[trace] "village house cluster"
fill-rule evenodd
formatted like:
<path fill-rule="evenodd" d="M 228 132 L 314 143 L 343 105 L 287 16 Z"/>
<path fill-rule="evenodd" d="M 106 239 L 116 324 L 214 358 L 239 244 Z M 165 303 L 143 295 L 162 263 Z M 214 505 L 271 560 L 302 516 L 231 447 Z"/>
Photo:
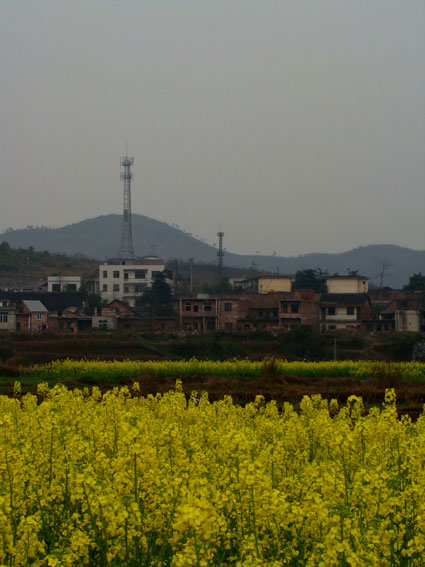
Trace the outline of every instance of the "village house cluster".
<path fill-rule="evenodd" d="M 338 330 L 376 332 L 408 331 L 416 332 L 425 330 L 425 310 L 422 293 L 386 289 L 369 291 L 368 278 L 357 275 L 336 275 L 326 277 L 327 293 L 318 293 L 312 290 L 293 290 L 293 276 L 259 276 L 245 279 L 231 280 L 236 292 L 225 295 L 174 295 L 172 301 L 172 314 L 165 317 L 152 317 L 140 312 L 136 307 L 137 298 L 150 288 L 156 276 L 161 273 L 172 287 L 172 274 L 166 270 L 164 262 L 154 256 L 133 260 L 112 260 L 99 266 L 99 280 L 91 291 L 101 296 L 104 304 L 87 316 L 87 293 L 82 291 L 82 282 L 79 276 L 50 276 L 42 290 L 0 290 L 0 330 L 34 332 L 50 330 L 76 333 L 90 328 L 107 329 L 148 329 L 160 332 L 184 331 L 188 333 L 225 332 L 239 333 L 261 331 L 286 332 L 305 324 L 317 331 Z"/>

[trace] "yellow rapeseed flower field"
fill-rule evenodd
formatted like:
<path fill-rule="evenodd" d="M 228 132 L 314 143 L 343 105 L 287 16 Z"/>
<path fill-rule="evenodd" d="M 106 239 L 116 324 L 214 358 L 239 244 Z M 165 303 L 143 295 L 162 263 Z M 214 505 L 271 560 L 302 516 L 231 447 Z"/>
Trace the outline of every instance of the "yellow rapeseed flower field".
<path fill-rule="evenodd" d="M 319 396 L 303 399 L 299 413 L 286 403 L 280 412 L 273 402 L 266 404 L 261 396 L 244 407 L 235 406 L 229 397 L 211 404 L 206 393 L 195 393 L 187 400 L 178 381 L 175 390 L 163 395 L 139 397 L 137 384 L 101 394 L 98 388 L 70 391 L 62 386 L 39 385 L 38 395 L 21 395 L 17 384 L 14 398 L 0 397 L 0 566 L 69 566 L 274 567 L 285 565 L 307 567 L 425 566 L 425 414 L 415 422 L 397 417 L 394 391 L 388 390 L 381 408 L 364 413 L 361 399 L 352 395 L 341 409 L 334 400 L 329 404 Z"/>

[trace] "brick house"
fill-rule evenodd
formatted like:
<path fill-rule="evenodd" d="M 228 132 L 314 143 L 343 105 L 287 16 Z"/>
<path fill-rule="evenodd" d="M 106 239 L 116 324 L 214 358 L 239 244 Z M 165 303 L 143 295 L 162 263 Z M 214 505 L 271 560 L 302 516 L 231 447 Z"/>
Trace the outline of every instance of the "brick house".
<path fill-rule="evenodd" d="M 242 331 L 247 329 L 246 323 L 246 319 L 249 314 L 250 306 L 249 298 L 234 296 L 230 296 L 228 297 L 220 298 L 218 301 L 218 329 L 227 332 Z"/>
<path fill-rule="evenodd" d="M 420 291 L 413 292 L 400 290 L 393 290 L 388 288 L 384 288 L 379 290 L 374 290 L 369 293 L 372 305 L 372 316 L 371 320 L 366 322 L 366 330 L 370 332 L 418 332 L 425 331 L 425 293 Z"/>
<path fill-rule="evenodd" d="M 115 299 L 107 304 L 106 306 L 100 309 L 100 312 L 96 311 L 92 318 L 92 328 L 109 329 L 139 329 L 146 326 L 146 321 L 144 321 L 141 315 L 127 303 L 123 301 Z"/>
<path fill-rule="evenodd" d="M 315 330 L 319 330 L 319 307 L 320 295 L 313 290 L 297 290 L 281 297 L 279 301 L 279 328 L 287 330 L 293 330 L 297 328 L 301 325 L 307 325 Z"/>
<path fill-rule="evenodd" d="M 73 332 L 86 329 L 91 327 L 91 318 L 80 314 L 85 306 L 86 294 L 78 292 L 65 293 L 29 292 L 12 292 L 0 291 L 0 302 L 9 301 L 15 303 L 17 307 L 16 324 L 16 329 L 31 332 L 28 321 L 28 312 L 24 312 L 23 301 L 37 302 L 41 303 L 48 312 L 47 319 L 47 323 L 43 321 L 44 329 L 56 331 L 67 330 Z"/>
<path fill-rule="evenodd" d="M 252 330 L 272 331 L 279 329 L 279 303 L 282 293 L 272 292 L 267 294 L 255 293 L 246 296 L 250 302 L 250 306 L 249 315 L 252 326 Z"/>
<path fill-rule="evenodd" d="M 24 331 L 33 332 L 39 332 L 48 328 L 48 310 L 39 300 L 23 300 L 22 305 L 17 316 L 17 329 L 19 323 L 19 328 Z"/>
<path fill-rule="evenodd" d="M 190 332 L 197 332 L 218 331 L 218 299 L 215 297 L 210 297 L 206 295 L 194 298 L 182 297 L 175 299 L 174 304 L 177 312 L 178 320 L 178 325 L 180 329 Z"/>
<path fill-rule="evenodd" d="M 250 302 L 246 297 L 230 296 L 217 296 L 199 295 L 195 298 L 181 297 L 174 300 L 175 310 L 177 312 L 178 326 L 180 329 L 192 332 L 205 332 L 224 331 L 229 332 L 241 330 L 243 326 L 243 322 L 249 315 Z"/>
<path fill-rule="evenodd" d="M 418 292 L 403 292 L 403 294 L 386 303 L 382 303 L 374 302 L 375 311 L 377 311 L 377 317 L 373 320 L 367 323 L 366 330 L 370 331 L 381 332 L 395 331 L 400 332 L 420 332 L 425 330 L 425 294 Z"/>

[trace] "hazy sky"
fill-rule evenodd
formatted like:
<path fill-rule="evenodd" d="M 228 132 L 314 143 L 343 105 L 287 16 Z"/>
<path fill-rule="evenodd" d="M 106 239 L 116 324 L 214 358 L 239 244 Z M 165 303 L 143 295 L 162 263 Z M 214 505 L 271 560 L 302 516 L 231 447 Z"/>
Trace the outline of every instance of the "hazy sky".
<path fill-rule="evenodd" d="M 103 214 L 123 212 L 119 161 L 128 140 L 128 153 L 135 157 L 132 211 L 179 226 L 213 243 L 221 221 L 225 247 L 233 252 L 287 255 L 321 251 L 337 252 L 372 243 L 392 243 L 424 250 L 425 246 L 425 1 L 421 0 L 210 0 L 68 0 L 1 0 L 0 5 L 0 143 L 0 231 L 34 225 L 61 226 Z"/>

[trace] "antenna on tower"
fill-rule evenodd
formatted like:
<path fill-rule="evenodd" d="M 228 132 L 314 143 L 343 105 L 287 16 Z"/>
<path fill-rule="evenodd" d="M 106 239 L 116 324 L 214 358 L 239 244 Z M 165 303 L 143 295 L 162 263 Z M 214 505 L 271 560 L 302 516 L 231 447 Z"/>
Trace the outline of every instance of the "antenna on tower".
<path fill-rule="evenodd" d="M 221 227 L 221 222 L 220 224 L 220 229 L 217 235 L 219 238 L 219 249 L 217 253 L 218 259 L 218 276 L 220 280 L 222 279 L 223 275 L 223 255 L 224 257 L 223 242 L 224 232 L 222 232 Z"/>
<path fill-rule="evenodd" d="M 120 163 L 124 170 L 120 176 L 124 183 L 123 221 L 122 230 L 122 235 L 120 248 L 118 254 L 118 258 L 123 259 L 134 259 L 135 255 L 133 245 L 131 219 L 131 180 L 132 178 L 131 167 L 134 163 L 134 158 L 127 155 L 127 140 L 126 143 L 126 155 L 120 159 Z"/>

